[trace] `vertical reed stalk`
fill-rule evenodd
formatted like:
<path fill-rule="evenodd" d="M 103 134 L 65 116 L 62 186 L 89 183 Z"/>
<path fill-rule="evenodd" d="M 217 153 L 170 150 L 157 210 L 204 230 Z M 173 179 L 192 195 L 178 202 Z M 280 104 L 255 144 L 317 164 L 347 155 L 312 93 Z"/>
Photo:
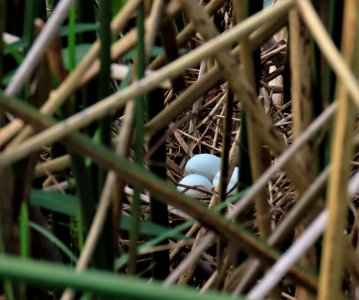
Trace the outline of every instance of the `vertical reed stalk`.
<path fill-rule="evenodd" d="M 311 77 L 313 89 L 312 90 L 312 94 L 315 99 L 320 99 L 320 101 L 313 101 L 313 111 L 317 116 L 335 100 L 335 83 L 336 77 L 328 62 L 315 43 L 311 41 L 312 46 L 311 71 L 312 75 Z M 337 1 L 333 0 L 327 1 L 317 1 L 313 1 L 317 8 L 318 13 L 323 23 L 336 46 L 339 47 L 340 41 L 343 13 L 342 15 L 344 1 Z M 319 170 L 321 170 L 330 162 L 330 148 L 332 133 L 330 129 L 329 132 L 324 135 L 318 146 L 318 150 L 317 161 Z"/>
<path fill-rule="evenodd" d="M 262 148 L 262 142 L 256 134 L 251 125 L 251 121 L 249 118 L 245 118 L 248 139 L 250 166 L 253 181 L 257 180 L 266 169 L 267 165 L 265 162 L 265 154 Z M 240 52 L 240 59 L 243 65 L 245 74 L 254 91 L 258 90 L 259 84 L 257 79 L 261 77 L 258 73 L 258 68 L 255 68 L 255 65 L 258 65 L 259 56 L 259 52 L 252 53 L 248 47 L 248 36 L 245 36 L 239 41 L 241 45 Z M 256 197 L 255 205 L 256 213 L 256 217 L 259 234 L 262 239 L 266 239 L 270 233 L 270 226 L 271 218 L 268 214 L 270 210 L 269 205 L 266 199 L 266 192 L 264 191 Z M 254 13 L 257 11 L 249 11 L 249 6 L 244 1 L 237 2 L 234 6 L 237 22 L 239 22 L 246 18 L 247 15 L 246 11 L 250 13 Z"/>
<path fill-rule="evenodd" d="M 3 36 L 3 34 L 5 31 L 5 26 L 6 4 L 6 0 L 0 0 L 0 36 Z M 4 42 L 2 38 L 0 40 L 0 86 L 2 86 L 3 72 L 3 61 L 4 53 L 3 55 L 4 47 Z M 1 113 L 0 111 L 0 128 L 2 127 L 3 115 L 2 111 Z"/>
<path fill-rule="evenodd" d="M 35 0 L 33 1 L 25 1 L 25 8 L 24 15 L 25 17 L 23 27 L 24 25 L 23 32 L 23 38 L 28 41 L 28 42 L 30 46 L 35 37 L 35 29 L 34 31 L 35 25 L 35 19 L 41 15 L 40 12 L 40 2 L 39 0 Z"/>
<path fill-rule="evenodd" d="M 13 242 L 11 234 L 12 230 L 11 226 L 10 217 L 12 213 L 11 206 L 13 190 L 13 170 L 9 168 L 0 170 L 0 174 L 2 179 L 0 182 L 0 187 L 4 195 L 0 204 L 0 254 L 16 254 L 9 249 L 9 243 Z M 6 297 L 10 300 L 15 300 L 16 291 L 15 286 L 11 280 L 5 278 L 3 282 L 3 286 Z"/>
<path fill-rule="evenodd" d="M 139 231 L 140 211 L 140 206 L 141 198 L 140 200 L 141 189 L 135 186 L 132 207 L 131 228 L 130 228 L 129 273 L 134 275 L 136 272 L 136 266 Z M 145 111 L 145 95 L 137 97 L 135 105 L 135 124 L 136 128 L 135 137 L 135 162 L 140 165 L 143 165 L 144 149 L 143 150 L 144 142 L 144 122 L 146 118 Z M 145 71 L 146 60 L 145 37 L 144 25 L 145 15 L 145 10 L 143 2 L 137 9 L 136 21 L 137 31 L 137 58 L 136 63 L 137 79 L 139 80 L 144 77 Z"/>
<path fill-rule="evenodd" d="M 2 37 L 4 32 L 5 32 L 5 26 L 6 4 L 7 0 L 0 0 L 0 36 Z M 4 42 L 2 38 L 1 37 L 0 40 L 0 87 L 2 87 L 3 73 L 3 61 L 4 53 L 3 55 L 4 46 Z M 5 116 L 4 112 L 0 109 L 0 130 L 1 130 L 5 122 Z M 2 148 L 0 144 L 0 146 L 0 151 Z"/>
<path fill-rule="evenodd" d="M 337 89 L 337 96 L 339 104 L 334 128 L 332 146 L 332 167 L 327 189 L 328 195 L 327 201 L 328 217 L 328 224 L 324 236 L 320 274 L 319 291 L 318 299 L 322 300 L 331 299 L 340 299 L 342 287 L 343 264 L 345 241 L 345 237 L 343 233 L 345 229 L 347 212 L 347 199 L 348 201 L 347 187 L 350 168 L 350 162 L 353 154 L 352 133 L 355 117 L 355 107 L 352 100 L 342 82 L 338 82 Z M 357 54 L 359 50 L 359 43 L 356 29 L 358 29 L 358 12 L 359 6 L 356 0 L 345 1 L 342 34 L 341 52 L 345 61 L 348 65 L 353 67 L 354 58 Z M 354 66 L 356 76 L 358 76 L 358 66 Z"/>
<path fill-rule="evenodd" d="M 257 181 L 266 169 L 268 164 L 268 155 L 262 147 L 262 140 L 257 135 L 251 123 L 251 119 L 245 117 L 246 112 L 243 112 L 245 124 L 245 128 L 247 132 L 249 154 L 251 181 Z M 248 36 L 244 36 L 239 42 L 241 46 L 239 52 L 240 60 L 243 65 L 244 73 L 253 89 L 258 92 L 259 86 L 260 70 L 259 66 L 260 62 L 260 53 L 259 49 L 255 51 L 251 51 L 248 45 Z M 264 240 L 268 238 L 271 232 L 271 222 L 270 207 L 267 198 L 267 192 L 264 190 L 255 197 L 255 210 L 256 224 L 258 227 L 258 235 Z M 241 0 L 243 1 L 234 1 L 234 10 L 236 22 L 240 22 L 250 15 L 259 11 L 263 5 L 263 1 L 254 2 Z M 276 290 L 272 292 L 271 297 L 276 298 L 280 294 L 280 290 Z"/>
<path fill-rule="evenodd" d="M 312 92 L 310 72 L 310 60 L 311 54 L 310 35 L 299 15 L 296 9 L 292 9 L 289 14 L 290 46 L 291 89 L 293 124 L 293 138 L 297 139 L 313 120 L 314 112 L 313 114 Z M 302 175 L 307 179 L 308 186 L 314 180 L 316 172 L 316 161 L 314 152 L 309 145 L 305 145 L 298 153 L 297 157 L 304 169 L 305 174 Z M 311 247 L 305 256 L 301 259 L 301 263 L 314 271 L 316 270 L 317 262 L 315 247 Z M 296 236 L 300 236 L 303 232 L 305 228 L 315 217 L 316 211 L 313 209 L 296 229 Z M 297 297 L 301 299 L 311 299 L 312 295 L 308 293 L 305 289 L 298 287 L 296 291 Z M 300 193 L 305 192 L 300 190 Z"/>
<path fill-rule="evenodd" d="M 100 26 L 99 30 L 100 44 L 100 61 L 101 63 L 98 80 L 98 99 L 103 99 L 111 94 L 111 77 L 110 72 L 112 35 L 110 30 L 112 14 L 110 1 L 102 0 L 99 3 L 99 12 Z M 113 263 L 115 256 L 115 243 L 113 234 L 112 221 L 108 216 L 105 220 L 101 235 L 100 235 L 97 248 L 98 254 L 103 262 L 106 269 L 111 270 L 113 269 Z M 97 130 L 99 133 L 99 142 L 111 148 L 111 125 L 112 119 L 110 115 L 103 118 L 98 124 Z M 101 197 L 103 190 L 106 177 L 107 171 L 102 168 L 97 168 L 97 180 L 98 200 Z"/>
<path fill-rule="evenodd" d="M 161 36 L 161 40 L 166 52 L 167 59 L 169 62 L 178 58 L 178 51 L 175 39 L 175 35 L 177 31 L 176 25 L 172 19 L 171 19 L 163 24 L 152 25 L 151 31 L 156 31 L 157 27 L 159 28 Z M 170 271 L 170 254 L 169 250 L 163 250 L 152 254 L 152 276 L 157 279 L 165 279 L 168 275 Z M 166 148 L 166 143 L 162 143 L 153 153 L 149 159 L 149 167 L 152 172 L 161 178 L 165 180 L 167 179 Z M 168 229 L 168 206 L 160 202 L 159 199 L 151 194 L 150 197 L 151 221 Z M 161 89 L 157 89 L 148 94 L 148 114 L 150 119 L 156 116 L 165 109 L 165 92 Z M 153 2 L 152 9 L 150 17 L 158 15 L 159 18 L 163 18 L 164 14 L 164 1 L 159 0 Z M 162 129 L 150 138 L 149 143 L 149 149 L 157 146 L 157 143 L 165 133 L 165 129 Z M 181 90 L 184 86 L 184 81 L 181 76 L 178 80 L 173 81 L 173 86 Z M 152 48 L 152 44 L 146 44 L 146 53 L 149 54 L 149 49 Z M 169 244 L 169 239 L 164 239 L 161 245 Z"/>

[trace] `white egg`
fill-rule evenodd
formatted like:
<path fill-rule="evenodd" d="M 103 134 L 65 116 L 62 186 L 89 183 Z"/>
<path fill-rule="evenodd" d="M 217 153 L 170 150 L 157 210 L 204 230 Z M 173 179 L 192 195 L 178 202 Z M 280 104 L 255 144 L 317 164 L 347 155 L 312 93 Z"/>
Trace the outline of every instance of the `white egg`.
<path fill-rule="evenodd" d="M 205 153 L 203 154 L 194 155 L 191 159 L 189 159 L 185 167 L 185 171 L 189 174 L 199 174 L 204 176 L 210 180 L 211 181 L 212 181 L 216 173 L 220 170 L 221 160 L 220 158 L 214 155 Z"/>
<path fill-rule="evenodd" d="M 238 171 L 239 171 L 238 167 L 235 167 L 233 171 L 232 175 L 229 182 L 227 186 L 227 194 L 229 191 L 233 191 L 229 194 L 231 195 L 235 194 L 237 191 L 237 190 L 233 188 L 237 185 L 238 179 Z M 215 176 L 212 182 L 212 184 L 216 191 L 218 191 L 219 187 L 219 182 L 221 173 L 219 170 Z"/>
<path fill-rule="evenodd" d="M 179 182 L 179 184 L 191 187 L 198 187 L 201 189 L 205 189 L 209 191 L 212 189 L 212 185 L 210 181 L 205 177 L 201 175 L 195 174 L 191 174 L 186 176 Z M 184 186 L 177 186 L 177 190 L 182 191 L 180 192 L 184 191 L 184 194 L 195 198 L 199 198 L 205 195 L 205 193 L 195 189 L 183 187 Z"/>

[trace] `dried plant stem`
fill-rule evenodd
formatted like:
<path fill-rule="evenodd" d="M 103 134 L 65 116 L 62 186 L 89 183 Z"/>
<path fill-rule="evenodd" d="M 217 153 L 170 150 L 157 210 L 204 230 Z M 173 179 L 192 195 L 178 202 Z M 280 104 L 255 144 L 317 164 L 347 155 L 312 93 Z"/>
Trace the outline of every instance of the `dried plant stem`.
<path fill-rule="evenodd" d="M 321 235 L 324 229 L 327 216 L 326 212 L 324 210 L 311 224 L 297 240 L 282 256 L 277 262 L 266 274 L 262 280 L 255 286 L 251 290 L 246 296 L 251 300 L 255 300 L 264 298 L 286 273 L 289 267 L 293 265 L 314 243 Z M 343 298 L 339 296 L 334 299 L 339 299 Z"/>
<path fill-rule="evenodd" d="M 329 178 L 327 203 L 328 217 L 328 224 L 324 235 L 321 266 L 320 273 L 320 282 L 318 295 L 318 299 L 322 300 L 327 299 L 339 299 L 342 287 L 341 283 L 344 253 L 344 237 L 343 233 L 346 224 L 347 208 L 347 203 L 344 199 L 348 199 L 347 186 L 351 160 L 353 151 L 353 147 L 351 139 L 355 116 L 355 107 L 350 98 L 351 94 L 347 89 L 343 81 L 340 81 L 337 87 L 338 107 L 337 116 L 334 129 L 334 135 L 332 141 L 332 171 Z M 353 56 L 358 54 L 359 46 L 359 39 L 354 28 L 358 28 L 358 1 L 354 0 L 345 2 L 344 9 L 342 40 L 342 52 L 344 60 L 348 66 L 352 66 Z M 359 98 L 359 90 L 357 95 Z"/>
<path fill-rule="evenodd" d="M 161 0 L 157 0 L 152 3 L 151 15 L 148 17 L 153 23 L 150 30 L 146 33 L 146 62 L 149 61 L 150 53 L 158 31 L 160 31 L 162 39 L 169 62 L 170 61 L 178 58 L 178 50 L 176 46 L 175 38 L 177 31 L 172 19 L 166 22 L 160 22 L 163 18 L 165 12 L 164 8 L 165 1 Z M 161 178 L 167 180 L 166 149 L 166 145 L 161 143 L 149 156 L 146 152 L 144 159 L 145 162 L 147 156 L 149 160 L 149 170 Z M 164 250 L 152 254 L 151 262 L 152 266 L 152 275 L 154 279 L 164 279 L 170 271 L 170 250 Z M 151 221 L 166 228 L 169 228 L 168 215 L 168 206 L 150 195 L 150 215 Z M 163 90 L 156 89 L 152 93 L 148 94 L 147 99 L 148 107 L 145 113 L 147 116 L 146 120 L 161 111 L 162 111 L 165 105 L 165 98 Z M 152 138 L 148 143 L 148 148 L 152 148 L 164 134 L 164 130 Z M 165 239 L 160 243 L 159 247 L 164 246 L 169 243 L 169 239 Z M 144 143 L 144 123 L 142 123 L 142 143 Z M 165 25 L 169 25 L 169 30 L 164 30 Z M 167 39 L 168 35 L 171 38 Z"/>
<path fill-rule="evenodd" d="M 306 29 L 297 11 L 298 10 L 291 10 L 289 14 L 290 28 L 290 52 L 291 74 L 291 84 L 292 106 L 293 111 L 292 115 L 293 121 L 293 130 L 294 138 L 296 138 L 306 129 L 313 119 L 313 115 L 311 99 L 312 90 L 311 92 L 310 71 L 310 43 L 308 42 L 310 38 L 309 33 Z M 304 147 L 300 152 L 302 157 L 303 163 L 305 162 L 304 156 L 308 154 Z M 311 160 L 306 163 L 310 166 L 313 166 L 312 158 Z"/>
<path fill-rule="evenodd" d="M 164 1 L 162 0 L 154 0 L 152 4 L 151 12 L 148 18 L 148 23 L 149 23 L 148 27 L 149 29 L 146 33 L 145 41 L 146 55 L 147 59 L 149 57 L 152 50 L 158 29 L 164 8 Z"/>
<path fill-rule="evenodd" d="M 196 238 L 191 248 L 191 256 L 193 256 L 192 260 L 187 260 L 188 263 L 181 266 L 181 268 L 176 268 L 176 272 L 171 272 L 171 274 L 167 277 L 165 282 L 165 286 L 169 284 L 173 279 L 180 275 L 177 285 L 186 285 L 190 279 L 191 279 L 197 265 L 198 260 L 207 248 L 206 246 L 205 250 L 203 247 L 197 247 L 200 245 L 204 245 L 200 243 L 203 239 L 206 233 L 206 229 L 205 228 L 201 228 L 198 233 L 197 232 Z M 197 258 L 194 262 L 193 258 Z"/>
<path fill-rule="evenodd" d="M 192 134 L 195 138 L 198 138 L 198 134 L 197 127 L 198 126 L 197 122 L 197 118 L 192 118 L 190 121 L 189 128 L 188 132 Z M 202 60 L 200 64 L 197 80 L 197 83 L 199 79 L 200 80 L 207 71 L 207 60 Z M 193 103 L 192 109 L 191 113 L 195 116 L 198 115 L 203 97 L 200 97 L 198 100 Z M 190 144 L 190 148 L 192 149 L 196 146 L 195 145 L 191 140 Z M 214 147 L 215 145 L 216 144 L 212 143 Z"/>
<path fill-rule="evenodd" d="M 69 155 L 63 155 L 63 156 L 55 158 L 40 164 L 37 164 L 35 168 L 35 173 L 34 175 L 36 179 L 36 177 L 40 177 L 47 174 L 47 173 L 51 173 L 55 171 L 61 170 L 69 167 L 71 163 Z"/>
<path fill-rule="evenodd" d="M 255 130 L 251 123 L 254 121 L 248 117 L 246 119 L 246 126 L 248 135 L 249 153 L 252 178 L 254 183 L 262 174 L 266 169 L 265 158 L 265 154 L 262 148 L 262 140 L 258 138 Z M 264 191 L 258 193 L 255 199 L 255 210 L 259 236 L 265 240 L 269 236 L 271 227 L 270 222 L 271 222 L 270 207 L 266 197 L 266 192 Z M 256 89 L 254 62 L 253 52 L 248 46 L 248 36 L 245 36 L 238 41 L 241 46 L 239 52 L 241 61 L 243 65 L 244 71 L 249 83 L 254 90 Z M 245 19 L 247 15 L 246 11 L 249 11 L 244 0 L 234 2 L 234 9 L 235 17 L 238 23 Z"/>
<path fill-rule="evenodd" d="M 206 235 L 197 246 L 198 247 L 192 248 L 191 255 L 187 255 L 178 267 L 173 271 L 169 275 L 164 282 L 164 286 L 168 286 L 174 283 L 181 275 L 184 272 L 189 268 L 197 261 L 198 261 L 201 256 L 203 253 L 205 251 L 212 245 L 215 239 L 215 234 L 211 233 L 207 235 Z"/>
<path fill-rule="evenodd" d="M 219 181 L 219 186 L 218 191 L 219 197 L 212 198 L 215 200 L 212 205 L 216 205 L 223 202 L 226 197 L 227 193 L 227 187 L 230 179 L 234 170 L 235 165 L 231 165 L 229 157 L 230 156 L 231 144 L 232 121 L 234 102 L 234 96 L 231 90 L 230 84 L 227 87 L 226 94 L 224 111 L 225 115 L 224 124 L 222 131 L 222 141 L 221 164 L 220 169 L 221 173 Z M 217 242 L 217 266 L 218 275 L 216 279 L 216 284 L 218 285 L 222 282 L 222 278 L 224 277 L 227 267 L 226 261 L 228 261 L 227 256 L 224 250 L 225 246 L 223 239 L 219 238 Z"/>
<path fill-rule="evenodd" d="M 245 117 L 249 151 L 250 168 L 253 182 L 255 182 L 262 174 L 266 170 L 268 162 L 266 162 L 266 152 L 262 147 L 262 139 L 258 138 L 257 134 L 252 124 L 253 120 L 249 116 Z M 257 194 L 254 200 L 256 225 L 258 226 L 258 234 L 261 239 L 266 240 L 270 234 L 271 226 L 271 210 L 266 195 L 266 191 L 264 190 Z M 245 36 L 238 41 L 241 46 L 239 52 L 240 60 L 242 63 L 244 71 L 249 83 L 254 90 L 257 90 L 257 84 L 255 78 L 259 78 L 261 76 L 255 73 L 254 60 L 259 58 L 259 52 L 256 58 L 254 52 L 249 49 L 248 44 L 248 36 Z M 234 1 L 233 5 L 236 22 L 240 22 L 246 18 L 249 11 L 249 4 L 242 0 L 243 1 Z M 280 296 L 280 290 L 275 290 L 271 296 L 273 298 Z"/>
<path fill-rule="evenodd" d="M 175 247 L 171 250 L 170 255 L 170 260 L 172 260 L 179 252 L 182 248 L 186 246 L 186 244 L 184 240 L 182 244 L 180 240 L 179 244 L 178 242 Z M 200 224 L 198 223 L 194 223 L 188 231 L 187 230 L 186 237 L 192 237 L 200 228 Z M 176 280 L 179 278 L 177 277 L 174 279 Z M 172 281 L 171 283 L 173 283 Z"/>
<path fill-rule="evenodd" d="M 13 136 L 17 134 L 20 129 L 22 129 L 22 128 L 24 124 L 22 120 L 18 119 L 13 119 L 9 124 L 0 129 L 0 147 L 4 146 Z"/>
<path fill-rule="evenodd" d="M 310 68 L 310 64 L 311 46 L 309 42 L 310 36 L 298 14 L 297 10 L 293 10 L 289 12 L 290 46 L 290 58 L 292 107 L 293 129 L 293 139 L 298 138 L 302 133 L 310 124 L 313 118 L 313 110 Z M 316 171 L 316 165 L 315 155 L 309 145 L 307 145 L 298 151 L 298 159 L 303 167 L 304 171 L 303 175 L 307 180 L 308 186 L 314 180 Z M 310 269 L 316 272 L 317 261 L 315 247 L 309 249 L 307 254 L 301 258 L 301 263 Z M 301 222 L 296 229 L 295 236 L 300 236 L 309 223 L 316 215 L 316 211 L 312 210 Z M 300 299 L 311 299 L 312 295 L 301 287 L 296 288 L 296 296 Z"/>

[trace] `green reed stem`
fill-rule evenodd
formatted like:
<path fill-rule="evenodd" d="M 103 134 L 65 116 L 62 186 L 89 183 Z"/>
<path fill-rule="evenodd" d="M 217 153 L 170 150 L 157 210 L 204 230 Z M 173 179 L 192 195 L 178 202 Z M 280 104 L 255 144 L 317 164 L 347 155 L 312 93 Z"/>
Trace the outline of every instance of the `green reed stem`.
<path fill-rule="evenodd" d="M 100 0 L 99 3 L 99 19 L 101 20 L 99 30 L 99 35 L 101 44 L 100 49 L 100 59 L 101 65 L 98 80 L 98 99 L 103 99 L 111 94 L 111 76 L 110 72 L 112 35 L 110 26 L 112 17 L 111 5 L 111 1 Z M 106 269 L 113 270 L 113 263 L 115 255 L 115 242 L 113 239 L 113 230 L 111 217 L 106 217 L 103 227 L 102 234 L 100 235 L 96 249 L 97 255 L 99 255 Z M 98 122 L 99 142 L 106 146 L 111 147 L 111 116 L 107 116 Z M 107 170 L 97 166 L 97 181 L 98 199 L 100 199 L 106 178 Z"/>
<path fill-rule="evenodd" d="M 99 295 L 106 296 L 113 296 L 117 299 L 133 299 L 162 300 L 172 299 L 173 300 L 185 300 L 189 299 L 204 300 L 227 300 L 231 299 L 228 294 L 220 294 L 217 292 L 207 292 L 202 294 L 198 293 L 195 289 L 174 287 L 165 288 L 158 283 L 153 281 L 149 283 L 146 281 L 127 276 L 117 276 L 107 272 L 93 271 L 84 271 L 80 273 L 76 273 L 74 269 L 54 264 L 30 260 L 25 262 L 15 257 L 4 255 L 0 255 L 0 278 L 8 278 L 43 287 L 51 287 L 59 289 L 63 289 L 69 287 L 75 290 L 93 292 Z M 245 298 L 236 298 L 240 300 Z"/>
<path fill-rule="evenodd" d="M 130 235 L 129 270 L 129 274 L 135 274 L 136 272 L 137 244 L 139 235 L 140 207 L 140 198 L 141 190 L 135 186 L 132 207 L 132 214 L 130 231 Z M 143 165 L 144 149 L 143 151 L 144 143 L 144 132 L 145 110 L 145 96 L 141 94 L 137 99 L 135 106 L 135 124 L 136 128 L 135 147 L 135 162 L 139 165 Z M 136 24 L 138 32 L 137 45 L 137 59 L 136 64 L 137 78 L 138 80 L 144 77 L 145 71 L 146 52 L 145 49 L 145 37 L 144 24 L 145 14 L 144 5 L 143 3 L 138 7 L 136 19 Z"/>

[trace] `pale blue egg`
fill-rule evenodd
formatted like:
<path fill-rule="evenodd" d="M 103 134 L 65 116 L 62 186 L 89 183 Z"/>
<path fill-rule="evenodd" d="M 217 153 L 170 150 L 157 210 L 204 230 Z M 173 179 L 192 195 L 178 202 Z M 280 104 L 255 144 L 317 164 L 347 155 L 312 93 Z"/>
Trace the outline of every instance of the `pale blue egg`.
<path fill-rule="evenodd" d="M 178 183 L 189 187 L 198 187 L 209 191 L 212 189 L 212 185 L 210 181 L 205 177 L 201 175 L 197 174 L 191 174 L 186 176 Z M 195 198 L 199 198 L 205 195 L 205 193 L 195 189 L 188 188 L 181 186 L 177 186 L 177 190 L 182 192 L 183 190 L 185 195 L 190 196 Z"/>
<path fill-rule="evenodd" d="M 238 167 L 235 167 L 229 182 L 228 181 L 227 190 L 227 194 L 229 191 L 233 191 L 229 194 L 231 195 L 236 193 L 237 191 L 238 190 L 234 189 L 238 182 L 238 171 L 239 171 Z M 218 191 L 219 187 L 219 182 L 221 173 L 219 170 L 215 176 L 212 182 L 212 184 L 216 191 Z"/>
<path fill-rule="evenodd" d="M 199 174 L 204 176 L 209 179 L 208 180 L 212 181 L 217 172 L 220 170 L 221 160 L 220 158 L 212 154 L 204 153 L 203 154 L 199 154 L 195 155 L 190 159 L 188 161 L 185 167 L 185 172 L 189 174 Z"/>

